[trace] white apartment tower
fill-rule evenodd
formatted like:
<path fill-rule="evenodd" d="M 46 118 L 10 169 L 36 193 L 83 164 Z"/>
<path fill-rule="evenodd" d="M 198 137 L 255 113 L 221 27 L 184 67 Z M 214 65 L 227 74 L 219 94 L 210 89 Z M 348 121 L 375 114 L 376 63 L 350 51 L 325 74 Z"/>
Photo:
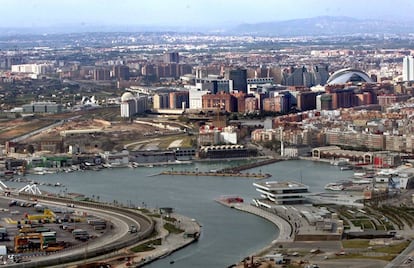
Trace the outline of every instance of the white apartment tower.
<path fill-rule="evenodd" d="M 403 81 L 414 81 L 414 60 L 413 56 L 405 56 L 403 60 Z"/>

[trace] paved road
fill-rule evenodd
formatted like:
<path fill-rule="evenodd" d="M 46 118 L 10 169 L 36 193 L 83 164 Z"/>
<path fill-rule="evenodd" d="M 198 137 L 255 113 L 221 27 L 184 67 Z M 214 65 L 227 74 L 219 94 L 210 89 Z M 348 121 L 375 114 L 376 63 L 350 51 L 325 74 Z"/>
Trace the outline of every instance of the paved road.
<path fill-rule="evenodd" d="M 333 268 L 331 267 L 340 268 L 378 268 L 383 267 L 388 263 L 387 261 L 370 259 L 345 259 L 340 260 L 325 260 L 318 262 L 319 261 L 311 262 L 316 264 L 321 268 Z"/>
<path fill-rule="evenodd" d="M 412 241 L 408 247 L 399 255 L 387 265 L 386 264 L 385 268 L 400 267 L 414 267 L 414 261 L 409 261 L 408 258 L 410 258 L 414 259 L 414 241 Z"/>

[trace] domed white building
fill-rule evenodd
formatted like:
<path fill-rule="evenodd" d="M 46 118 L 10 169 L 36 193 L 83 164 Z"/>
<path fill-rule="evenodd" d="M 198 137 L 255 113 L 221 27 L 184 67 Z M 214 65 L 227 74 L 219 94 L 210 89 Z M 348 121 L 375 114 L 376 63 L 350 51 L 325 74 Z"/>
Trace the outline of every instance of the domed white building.
<path fill-rule="evenodd" d="M 121 102 L 128 101 L 128 100 L 133 99 L 135 98 L 133 94 L 130 92 L 125 92 L 121 97 Z"/>
<path fill-rule="evenodd" d="M 330 76 L 327 82 L 327 85 L 344 84 L 351 82 L 354 83 L 373 83 L 372 79 L 364 72 L 356 69 L 346 68 L 347 69 L 342 69 L 335 72 Z"/>
<path fill-rule="evenodd" d="M 127 118 L 131 117 L 136 114 L 143 113 L 148 109 L 148 99 L 146 95 L 134 95 L 130 92 L 125 92 L 121 97 L 121 117 Z"/>

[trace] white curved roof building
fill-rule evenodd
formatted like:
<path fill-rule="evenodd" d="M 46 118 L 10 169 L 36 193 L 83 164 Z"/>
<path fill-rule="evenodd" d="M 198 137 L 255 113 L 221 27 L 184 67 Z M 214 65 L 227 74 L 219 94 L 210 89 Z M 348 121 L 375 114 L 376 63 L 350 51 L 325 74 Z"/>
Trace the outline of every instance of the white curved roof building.
<path fill-rule="evenodd" d="M 348 68 L 344 69 L 342 69 L 337 71 L 330 76 L 327 82 L 328 85 L 340 84 L 344 84 L 349 82 L 358 83 L 362 82 L 363 83 L 373 83 L 372 79 L 364 72 L 360 70 Z"/>
<path fill-rule="evenodd" d="M 131 92 L 125 92 L 121 97 L 121 102 L 123 102 L 136 98 Z"/>
<path fill-rule="evenodd" d="M 121 117 L 127 118 L 131 117 L 136 114 L 145 112 L 148 108 L 148 99 L 146 95 L 138 95 L 134 96 L 133 94 L 129 92 L 125 92 L 121 97 L 121 106 L 120 104 L 121 112 Z"/>

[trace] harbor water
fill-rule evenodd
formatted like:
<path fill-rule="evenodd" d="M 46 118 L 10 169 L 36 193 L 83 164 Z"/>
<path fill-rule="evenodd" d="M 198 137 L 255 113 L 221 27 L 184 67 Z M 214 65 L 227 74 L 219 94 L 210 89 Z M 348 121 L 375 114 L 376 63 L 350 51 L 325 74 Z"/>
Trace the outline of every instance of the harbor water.
<path fill-rule="evenodd" d="M 81 171 L 41 175 L 26 175 L 25 179 L 32 180 L 39 183 L 40 190 L 58 193 L 63 195 L 70 192 L 79 193 L 103 202 L 116 202 L 129 205 L 152 208 L 173 207 L 176 212 L 195 219 L 202 225 L 202 234 L 199 241 L 167 257 L 152 263 L 147 267 L 166 267 L 173 259 L 175 264 L 182 268 L 191 267 L 226 267 L 263 248 L 277 238 L 278 230 L 273 224 L 261 218 L 222 206 L 213 200 L 224 195 L 240 195 L 247 203 L 259 196 L 252 185 L 255 179 L 235 177 L 220 177 L 155 175 L 163 171 L 173 170 L 209 171 L 216 170 L 238 164 L 235 160 L 222 162 L 198 162 L 192 164 L 152 167 L 104 169 L 100 171 Z M 324 163 L 298 160 L 280 162 L 252 169 L 245 172 L 266 173 L 272 174 L 271 178 L 265 179 L 278 181 L 289 180 L 300 181 L 309 186 L 311 192 L 322 192 L 325 184 L 352 176 L 353 171 L 340 171 L 337 167 Z M 9 187 L 23 187 L 24 183 L 5 181 Z M 48 186 L 57 183 L 60 187 Z"/>

